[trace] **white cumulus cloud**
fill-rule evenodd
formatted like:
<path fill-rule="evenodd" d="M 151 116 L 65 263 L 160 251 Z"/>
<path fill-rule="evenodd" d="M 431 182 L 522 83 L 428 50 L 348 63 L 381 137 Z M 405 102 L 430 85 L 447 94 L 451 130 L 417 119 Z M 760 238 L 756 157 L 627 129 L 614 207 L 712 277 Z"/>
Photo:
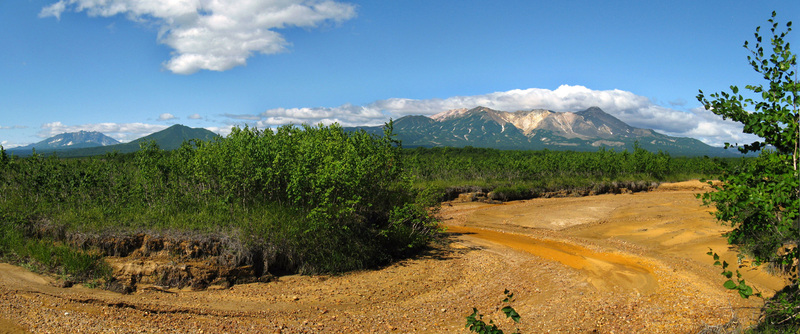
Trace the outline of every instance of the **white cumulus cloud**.
<path fill-rule="evenodd" d="M 224 137 L 228 135 L 232 132 L 232 126 L 226 126 L 216 127 L 210 126 L 212 127 L 205 127 L 205 129 L 206 129 Z"/>
<path fill-rule="evenodd" d="M 362 106 L 347 104 L 335 107 L 278 108 L 267 110 L 259 114 L 223 115 L 229 118 L 262 128 L 291 124 L 328 124 L 336 122 L 344 126 L 380 125 L 392 118 L 396 119 L 408 115 L 431 115 L 452 109 L 482 106 L 503 111 L 512 111 L 536 109 L 546 109 L 556 111 L 580 111 L 592 107 L 598 107 L 634 127 L 650 129 L 672 136 L 697 138 L 710 145 L 721 146 L 726 142 L 735 143 L 748 143 L 758 139 L 754 136 L 742 133 L 742 125 L 729 120 L 725 120 L 701 107 L 687 110 L 678 110 L 656 104 L 648 98 L 624 90 L 594 90 L 581 86 L 563 85 L 554 90 L 534 88 L 512 90 L 472 96 L 456 96 L 443 99 L 427 99 L 423 100 L 396 98 L 381 100 Z"/>
<path fill-rule="evenodd" d="M 246 60 L 255 53 L 273 54 L 285 51 L 289 43 L 275 30 L 290 27 L 314 28 L 326 22 L 343 22 L 356 16 L 355 5 L 328 0 L 174 0 L 170 1 L 132 0 L 61 0 L 42 9 L 38 16 L 59 18 L 66 11 L 85 12 L 90 16 L 110 17 L 121 14 L 134 21 L 152 23 L 159 27 L 158 42 L 173 48 L 172 58 L 164 63 L 166 69 L 179 74 L 189 74 L 202 70 L 223 71 L 246 64 Z"/>
<path fill-rule="evenodd" d="M 9 149 L 18 147 L 26 145 L 27 144 L 23 144 L 12 142 L 7 140 L 4 140 L 0 141 L 0 147 L 1 145 L 3 149 Z"/>

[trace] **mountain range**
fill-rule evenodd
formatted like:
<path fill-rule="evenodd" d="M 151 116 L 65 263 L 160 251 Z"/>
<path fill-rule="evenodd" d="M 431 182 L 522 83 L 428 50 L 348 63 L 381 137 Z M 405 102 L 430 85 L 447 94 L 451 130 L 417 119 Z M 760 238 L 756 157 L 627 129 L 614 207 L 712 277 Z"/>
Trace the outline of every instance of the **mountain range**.
<path fill-rule="evenodd" d="M 597 151 L 600 147 L 621 151 L 626 149 L 632 151 L 636 145 L 652 152 L 663 151 L 676 156 L 742 156 L 738 151 L 709 146 L 698 139 L 668 136 L 649 129 L 635 128 L 596 107 L 576 112 L 558 112 L 542 109 L 512 112 L 500 111 L 484 107 L 450 110 L 431 116 L 406 116 L 393 121 L 394 132 L 405 147 L 474 147 L 523 150 L 556 150 Z M 110 152 L 129 153 L 137 151 L 141 142 L 154 140 L 163 150 L 177 149 L 184 141 L 191 139 L 211 140 L 218 135 L 208 130 L 180 125 L 174 125 L 166 129 L 127 143 L 121 143 L 98 132 L 81 132 L 61 134 L 27 146 L 6 150 L 10 153 L 22 156 L 30 155 L 34 149 L 39 153 L 55 153 L 61 157 L 76 157 L 100 155 Z M 349 127 L 348 130 L 364 130 L 370 133 L 383 134 L 383 126 Z"/>
<path fill-rule="evenodd" d="M 72 133 L 61 134 L 27 146 L 9 149 L 7 151 L 12 154 L 23 156 L 30 155 L 35 148 L 36 153 L 47 154 L 54 153 L 61 157 L 79 157 L 101 155 L 112 152 L 129 153 L 137 151 L 141 142 L 155 141 L 161 149 L 168 150 L 177 149 L 185 141 L 192 139 L 210 140 L 219 135 L 204 128 L 192 128 L 177 124 L 168 128 L 126 143 L 120 143 L 114 139 L 97 132 L 87 132 L 83 131 Z"/>
<path fill-rule="evenodd" d="M 630 151 L 638 144 L 641 148 L 655 152 L 660 150 L 678 156 L 742 156 L 738 151 L 709 146 L 698 139 L 668 136 L 649 129 L 635 128 L 596 107 L 576 112 L 558 112 L 542 109 L 512 112 L 500 111 L 484 107 L 478 107 L 470 109 L 453 109 L 429 117 L 423 116 L 406 116 L 393 121 L 394 132 L 405 147 L 463 147 L 467 146 L 488 148 L 526 150 L 560 150 L 595 151 L 602 147 L 619 151 L 626 149 Z M 357 127 L 368 132 L 378 134 L 382 133 L 382 127 Z"/>
<path fill-rule="evenodd" d="M 18 151 L 30 151 L 34 150 L 41 151 L 48 151 L 66 149 L 84 148 L 88 147 L 105 146 L 119 144 L 117 140 L 98 132 L 79 131 L 71 133 L 63 133 L 49 138 L 37 143 L 12 149 Z"/>

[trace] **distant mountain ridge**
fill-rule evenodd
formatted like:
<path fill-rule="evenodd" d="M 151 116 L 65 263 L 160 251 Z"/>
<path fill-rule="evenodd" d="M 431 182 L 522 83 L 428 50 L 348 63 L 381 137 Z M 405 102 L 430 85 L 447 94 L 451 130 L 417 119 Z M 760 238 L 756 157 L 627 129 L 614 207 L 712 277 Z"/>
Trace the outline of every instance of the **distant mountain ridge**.
<path fill-rule="evenodd" d="M 80 132 L 64 133 L 46 139 L 37 143 L 11 149 L 8 151 L 15 152 L 21 152 L 25 151 L 30 152 L 36 150 L 41 152 L 81 148 L 104 146 L 119 144 L 119 141 L 102 133 L 94 131 L 78 131 Z"/>
<path fill-rule="evenodd" d="M 216 133 L 202 128 L 193 128 L 178 124 L 168 128 L 140 138 L 127 143 L 120 143 L 115 140 L 115 144 L 107 145 L 91 144 L 94 142 L 88 142 L 78 145 L 66 146 L 59 148 L 36 148 L 36 152 L 44 154 L 54 153 L 61 157 L 79 157 L 101 155 L 115 151 L 121 153 L 131 153 L 137 151 L 141 142 L 155 141 L 160 148 L 166 150 L 173 150 L 179 148 L 182 143 L 191 139 L 210 140 L 218 136 Z M 82 132 L 60 134 L 33 145 L 38 145 L 42 143 L 59 143 L 63 142 L 69 138 L 80 138 L 79 134 L 95 133 L 111 139 L 113 139 L 98 132 Z M 9 149 L 8 152 L 14 154 L 23 156 L 32 154 L 32 148 L 25 148 L 19 148 Z"/>
<path fill-rule="evenodd" d="M 712 147 L 693 138 L 670 137 L 648 129 L 635 128 L 596 107 L 576 112 L 558 112 L 542 109 L 512 112 L 500 111 L 484 107 L 453 109 L 429 117 L 416 115 L 402 117 L 394 121 L 394 131 L 405 147 L 463 147 L 468 146 L 501 149 L 530 150 L 550 149 L 555 150 L 595 151 L 602 147 L 618 150 L 632 150 L 636 142 L 642 148 L 653 152 L 662 151 L 678 156 L 699 156 L 706 155 L 715 157 L 742 156 L 738 151 Z M 219 136 L 213 132 L 202 128 L 192 128 L 179 124 L 127 143 L 108 144 L 114 139 L 97 132 L 82 132 L 61 134 L 32 145 L 6 150 L 12 154 L 23 156 L 31 154 L 33 149 L 42 154 L 55 153 L 61 157 L 79 157 L 101 155 L 112 152 L 129 153 L 137 151 L 141 142 L 154 140 L 161 149 L 168 150 L 177 149 L 183 142 L 191 139 L 210 140 Z M 383 126 L 350 127 L 349 130 L 364 130 L 371 133 L 383 134 Z"/>
<path fill-rule="evenodd" d="M 469 108 L 448 110 L 430 117 L 422 116 L 405 116 L 394 121 L 394 131 L 405 147 L 432 147 L 439 146 L 462 147 L 467 146 L 504 149 L 539 150 L 543 149 L 560 150 L 595 151 L 602 147 L 620 150 L 626 149 L 632 150 L 636 142 L 642 148 L 653 152 L 662 151 L 681 156 L 741 156 L 738 152 L 710 146 L 696 139 L 666 136 L 649 129 L 634 128 L 597 107 L 575 112 L 557 112 L 544 109 L 510 112 L 494 110 L 486 107 Z M 381 133 L 381 127 L 359 127 L 371 133 Z"/>

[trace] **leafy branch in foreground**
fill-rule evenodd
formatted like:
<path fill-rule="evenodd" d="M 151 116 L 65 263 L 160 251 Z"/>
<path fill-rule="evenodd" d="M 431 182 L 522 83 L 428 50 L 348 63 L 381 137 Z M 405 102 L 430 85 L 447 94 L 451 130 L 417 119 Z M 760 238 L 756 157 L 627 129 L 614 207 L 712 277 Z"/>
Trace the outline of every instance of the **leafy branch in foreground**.
<path fill-rule="evenodd" d="M 720 261 L 720 256 L 711 249 L 706 255 L 712 256 L 714 260 L 714 266 L 720 266 L 723 270 L 721 274 L 728 279 L 723 285 L 726 288 L 732 290 L 738 290 L 738 292 L 741 297 L 746 299 L 752 296 L 763 298 L 761 292 L 753 292 L 753 288 L 746 283 L 738 269 L 735 271 L 736 277 L 734 282 L 733 272 L 727 269 L 729 265 L 726 261 Z"/>
<path fill-rule="evenodd" d="M 477 309 L 473 307 L 473 313 L 466 318 L 467 323 L 466 326 L 470 331 L 481 334 L 502 334 L 504 333 L 491 319 L 488 324 L 482 320 L 483 315 L 479 314 Z M 507 318 L 511 318 L 515 323 L 519 323 L 520 319 L 520 316 L 512 306 L 506 305 L 500 310 L 505 314 Z M 513 293 L 506 289 L 503 293 L 507 296 L 501 301 L 504 303 L 511 303 L 513 300 Z M 513 334 L 519 334 L 519 329 L 517 328 Z"/>
<path fill-rule="evenodd" d="M 758 326 L 769 326 L 764 330 L 791 331 L 800 329 L 800 299 L 797 293 L 800 255 L 800 175 L 798 171 L 798 157 L 800 153 L 800 113 L 797 108 L 800 101 L 800 86 L 797 81 L 797 56 L 791 52 L 786 36 L 792 30 L 790 21 L 785 26 L 785 31 L 781 31 L 774 12 L 769 20 L 771 27 L 768 45 L 761 45 L 764 40 L 760 34 L 760 27 L 756 28 L 754 48 L 747 41 L 743 46 L 751 52 L 747 62 L 767 81 L 767 85 L 747 85 L 746 89 L 761 97 L 760 101 L 742 96 L 737 86 L 731 86 L 731 93 L 724 92 L 711 94 L 708 100 L 701 90 L 697 97 L 706 109 L 722 117 L 743 123 L 743 132 L 753 134 L 763 139 L 737 148 L 742 152 L 760 151 L 759 157 L 739 170 L 721 175 L 719 184 L 712 186 L 716 191 L 700 195 L 704 204 L 716 206 L 715 215 L 719 221 L 732 227 L 727 233 L 728 243 L 737 246 L 740 252 L 752 258 L 755 266 L 765 262 L 791 276 L 791 284 L 768 301 L 763 311 L 763 321 Z M 732 278 L 733 274 L 723 261 L 723 274 L 729 279 L 724 284 L 726 288 L 739 290 L 740 297 L 746 298 L 753 293 L 737 272 L 736 282 Z M 710 252 L 713 257 L 718 261 L 718 256 Z M 726 142 L 726 148 L 734 146 Z"/>

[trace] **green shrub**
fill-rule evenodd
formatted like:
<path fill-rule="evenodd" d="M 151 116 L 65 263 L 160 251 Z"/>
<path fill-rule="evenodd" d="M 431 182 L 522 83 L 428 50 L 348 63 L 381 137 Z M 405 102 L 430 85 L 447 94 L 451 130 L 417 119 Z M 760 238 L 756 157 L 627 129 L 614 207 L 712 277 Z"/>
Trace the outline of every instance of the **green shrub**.
<path fill-rule="evenodd" d="M 800 290 L 797 285 L 788 285 L 778 292 L 771 298 L 766 300 L 762 312 L 762 317 L 759 322 L 755 327 L 749 329 L 748 332 L 757 333 L 797 333 L 800 329 L 800 315 L 797 311 L 800 307 Z"/>

